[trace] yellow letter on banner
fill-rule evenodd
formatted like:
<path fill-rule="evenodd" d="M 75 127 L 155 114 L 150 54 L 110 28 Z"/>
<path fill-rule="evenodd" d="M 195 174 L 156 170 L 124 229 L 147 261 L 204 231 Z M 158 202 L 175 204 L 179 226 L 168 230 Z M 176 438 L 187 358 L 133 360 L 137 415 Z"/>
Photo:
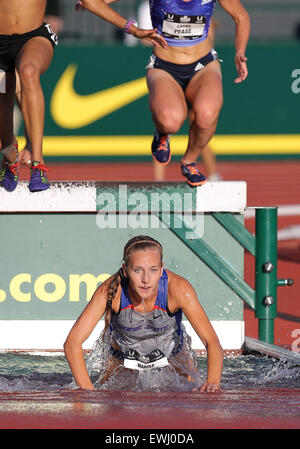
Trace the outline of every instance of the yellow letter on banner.
<path fill-rule="evenodd" d="M 10 287 L 9 287 L 11 295 L 14 299 L 20 302 L 29 302 L 31 299 L 31 293 L 25 293 L 21 291 L 21 285 L 24 283 L 31 283 L 31 274 L 27 273 L 21 273 L 15 276 L 14 276 L 10 283 Z"/>
<path fill-rule="evenodd" d="M 66 291 L 66 284 L 63 278 L 57 274 L 51 273 L 46 273 L 46 274 L 39 276 L 36 281 L 34 285 L 34 291 L 36 296 L 41 300 L 45 302 L 55 302 L 61 299 L 64 295 Z M 49 293 L 45 289 L 46 283 L 53 283 L 55 287 L 54 291 Z"/>
<path fill-rule="evenodd" d="M 80 285 L 83 281 L 86 285 L 86 301 L 90 300 L 97 287 L 97 285 L 105 281 L 110 275 L 105 273 L 103 273 L 97 276 L 87 273 L 81 275 L 77 274 L 70 274 L 69 279 L 69 302 L 78 302 L 80 299 Z"/>

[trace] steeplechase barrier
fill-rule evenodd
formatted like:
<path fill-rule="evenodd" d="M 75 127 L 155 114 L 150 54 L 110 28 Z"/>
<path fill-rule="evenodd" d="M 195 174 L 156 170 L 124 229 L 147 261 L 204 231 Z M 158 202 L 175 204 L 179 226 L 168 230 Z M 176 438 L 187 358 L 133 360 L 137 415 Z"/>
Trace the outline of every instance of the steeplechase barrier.
<path fill-rule="evenodd" d="M 277 207 L 256 208 L 256 234 L 251 234 L 244 226 L 244 215 L 247 204 L 247 185 L 242 181 L 209 183 L 197 188 L 191 188 L 185 183 L 142 183 L 52 182 L 50 190 L 33 194 L 29 192 L 27 183 L 21 182 L 15 191 L 10 193 L 0 189 L 0 237 L 1 257 L 0 300 L 0 350 L 60 350 L 71 327 L 91 297 L 97 286 L 120 267 L 124 244 L 133 236 L 142 234 L 150 235 L 162 243 L 164 250 L 164 266 L 189 280 L 214 327 L 225 351 L 242 351 L 245 339 L 243 311 L 245 302 L 254 310 L 259 322 L 259 339 L 273 344 L 273 329 L 276 310 L 277 286 L 291 283 L 291 280 L 277 280 Z M 244 253 L 247 249 L 255 258 L 255 290 L 244 281 Z M 200 351 L 205 349 L 186 319 L 186 329 L 191 335 L 193 348 Z M 103 328 L 102 319 L 83 346 L 89 350 Z"/>
<path fill-rule="evenodd" d="M 245 351 L 249 351 L 251 353 L 255 353 L 264 354 L 274 358 L 292 363 L 293 365 L 300 366 L 300 354 L 296 352 L 288 350 L 288 349 L 253 338 L 249 337 L 245 337 L 244 347 Z"/>

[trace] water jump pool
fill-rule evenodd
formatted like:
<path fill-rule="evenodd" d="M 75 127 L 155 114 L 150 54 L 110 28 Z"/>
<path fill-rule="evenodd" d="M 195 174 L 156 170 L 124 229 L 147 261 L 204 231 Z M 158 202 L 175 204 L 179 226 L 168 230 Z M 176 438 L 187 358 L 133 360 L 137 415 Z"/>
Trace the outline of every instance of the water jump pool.
<path fill-rule="evenodd" d="M 89 391 L 74 389 L 72 378 L 66 359 L 63 354 L 0 353 L 0 428 L 8 429 L 107 429 L 109 436 L 109 430 L 118 429 L 235 429 L 239 428 L 250 429 L 269 428 L 296 429 L 300 427 L 300 367 L 284 361 L 276 360 L 270 357 L 247 354 L 224 359 L 224 369 L 222 385 L 223 392 L 218 394 L 201 393 L 190 391 L 184 386 L 175 387 L 164 382 L 163 369 L 156 375 L 160 376 L 151 383 L 145 372 L 141 372 L 139 381 L 128 390 L 105 390 Z M 198 357 L 199 371 L 205 375 L 206 363 L 205 357 Z"/>

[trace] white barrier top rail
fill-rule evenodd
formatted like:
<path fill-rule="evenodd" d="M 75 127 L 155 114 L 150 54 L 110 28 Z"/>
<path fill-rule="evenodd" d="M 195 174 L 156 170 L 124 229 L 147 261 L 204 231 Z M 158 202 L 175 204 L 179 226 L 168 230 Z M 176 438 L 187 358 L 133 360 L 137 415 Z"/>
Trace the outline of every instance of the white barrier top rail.
<path fill-rule="evenodd" d="M 109 191 L 114 187 L 116 192 L 116 186 L 129 186 L 131 191 L 149 192 L 149 191 L 161 193 L 173 191 L 177 191 L 182 194 L 191 193 L 196 196 L 196 210 L 199 212 L 221 212 L 244 213 L 247 202 L 247 185 L 245 181 L 234 181 L 208 182 L 204 185 L 200 187 L 194 188 L 189 187 L 186 183 L 177 183 L 173 182 L 169 183 L 129 183 L 121 182 L 109 183 L 87 182 L 51 182 L 51 186 L 49 190 L 40 192 L 30 193 L 28 187 L 28 182 L 20 182 L 15 191 L 9 193 L 0 186 L 0 212 L 97 212 L 97 195 L 102 192 Z"/>

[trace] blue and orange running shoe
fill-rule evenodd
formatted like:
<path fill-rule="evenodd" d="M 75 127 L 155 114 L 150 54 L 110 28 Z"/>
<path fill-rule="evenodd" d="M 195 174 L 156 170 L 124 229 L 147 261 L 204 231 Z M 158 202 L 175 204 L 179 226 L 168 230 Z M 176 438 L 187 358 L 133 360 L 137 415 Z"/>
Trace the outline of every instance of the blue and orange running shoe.
<path fill-rule="evenodd" d="M 200 186 L 207 182 L 206 178 L 199 170 L 196 162 L 192 162 L 194 163 L 185 164 L 181 163 L 181 169 L 182 173 L 187 179 L 188 184 L 194 187 L 196 186 Z"/>
<path fill-rule="evenodd" d="M 18 145 L 16 141 L 14 145 L 14 149 L 16 152 L 16 159 L 15 161 L 11 163 L 7 161 L 3 158 L 1 165 L 0 172 L 1 185 L 5 188 L 6 191 L 11 192 L 15 190 L 18 184 L 19 177 L 18 172 L 18 168 L 20 164 L 18 161 Z"/>
<path fill-rule="evenodd" d="M 48 170 L 44 165 L 37 161 L 34 161 L 31 167 L 31 175 L 29 185 L 29 190 L 32 192 L 36 192 L 46 190 L 50 188 L 50 184 L 48 180 L 47 175 Z"/>
<path fill-rule="evenodd" d="M 160 164 L 168 164 L 171 158 L 170 143 L 170 134 L 162 134 L 160 133 L 156 130 L 154 134 L 154 138 L 153 138 L 151 150 L 152 152 L 153 159 Z"/>

